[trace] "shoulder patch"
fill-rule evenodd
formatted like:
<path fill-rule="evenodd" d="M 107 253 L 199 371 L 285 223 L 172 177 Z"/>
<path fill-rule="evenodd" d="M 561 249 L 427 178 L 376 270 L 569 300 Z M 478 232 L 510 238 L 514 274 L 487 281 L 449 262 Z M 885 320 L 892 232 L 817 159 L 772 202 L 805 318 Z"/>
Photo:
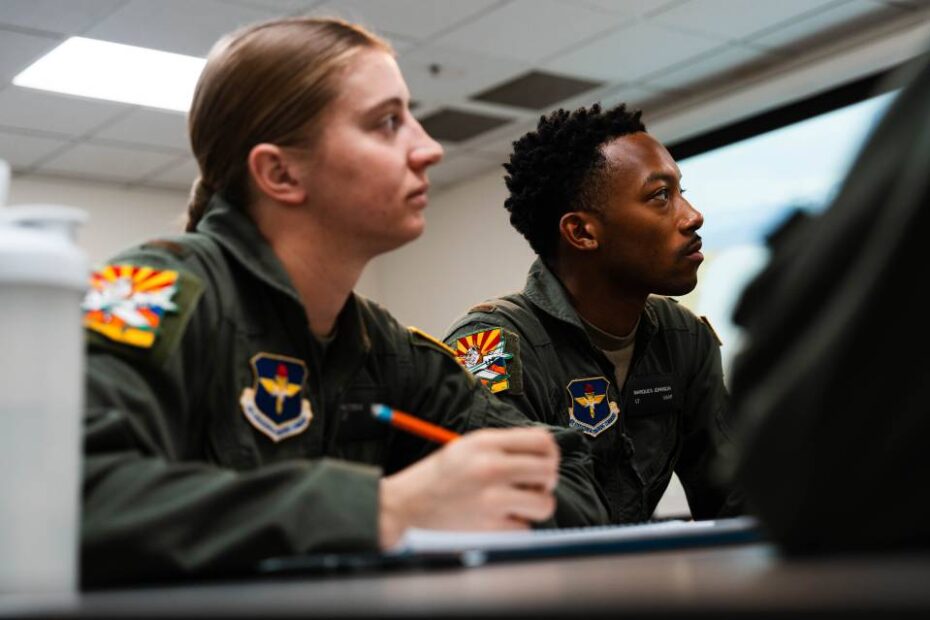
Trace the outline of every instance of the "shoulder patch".
<path fill-rule="evenodd" d="M 153 357 L 162 358 L 175 347 L 203 290 L 203 286 L 199 279 L 187 273 L 141 265 L 125 264 L 111 264 L 91 273 L 89 289 L 82 304 L 84 326 L 98 342 L 108 343 L 119 348 L 134 350 L 148 350 Z"/>
<path fill-rule="evenodd" d="M 717 333 L 711 324 L 709 320 L 705 315 L 701 315 L 699 318 L 706 326 L 710 332 L 719 347 L 724 345 L 723 344 Z"/>
<path fill-rule="evenodd" d="M 415 344 L 419 340 L 421 344 L 425 344 L 430 345 L 455 358 L 455 353 L 453 349 L 441 341 L 414 326 L 408 326 L 408 330 L 414 338 Z"/>
<path fill-rule="evenodd" d="M 522 369 L 519 352 L 519 339 L 516 335 L 500 327 L 495 327 L 473 332 L 457 337 L 455 343 L 455 356 L 461 365 L 493 393 L 509 391 L 514 394 L 522 394 Z"/>
<path fill-rule="evenodd" d="M 182 244 L 166 239 L 159 239 L 146 242 L 141 246 L 143 249 L 152 248 L 162 249 L 167 251 L 176 257 L 183 258 L 189 254 L 190 250 Z"/>
<path fill-rule="evenodd" d="M 495 311 L 496 307 L 494 304 L 488 303 L 482 303 L 474 306 L 467 311 L 467 315 L 468 314 L 476 312 L 483 313 L 489 313 Z"/>

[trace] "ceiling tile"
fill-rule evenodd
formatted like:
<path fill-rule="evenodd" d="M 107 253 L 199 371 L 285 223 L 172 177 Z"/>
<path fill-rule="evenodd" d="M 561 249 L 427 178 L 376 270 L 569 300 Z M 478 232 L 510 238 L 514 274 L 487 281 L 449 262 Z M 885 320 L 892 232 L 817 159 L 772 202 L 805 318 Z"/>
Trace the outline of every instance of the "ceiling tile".
<path fill-rule="evenodd" d="M 83 143 L 69 149 L 40 165 L 37 172 L 63 174 L 83 177 L 108 179 L 114 181 L 134 181 L 142 179 L 154 171 L 169 164 L 176 159 L 176 155 Z"/>
<path fill-rule="evenodd" d="M 442 46 L 480 52 L 534 63 L 560 51 L 587 41 L 591 37 L 627 22 L 629 18 L 614 17 L 575 5 L 568 5 L 550 0 L 516 0 L 448 32 L 434 42 Z"/>
<path fill-rule="evenodd" d="M 166 51 L 203 57 L 221 36 L 241 26 L 276 16 L 278 12 L 244 6 L 220 3 L 216 0 L 133 0 L 89 30 L 86 36 L 94 38 Z"/>
<path fill-rule="evenodd" d="M 647 85 L 637 85 L 623 85 L 608 93 L 606 93 L 599 99 L 602 107 L 609 108 L 617 105 L 623 103 L 627 105 L 628 109 L 635 110 L 642 108 L 644 103 L 667 97 L 674 97 L 675 95 Z M 648 109 L 643 109 L 644 115 L 648 115 Z"/>
<path fill-rule="evenodd" d="M 854 0 L 835 6 L 827 7 L 822 10 L 806 14 L 806 16 L 768 29 L 752 37 L 751 44 L 773 49 L 785 48 L 800 42 L 810 43 L 809 38 L 836 28 L 854 28 L 859 21 L 878 14 L 899 13 L 901 9 L 864 0 Z"/>
<path fill-rule="evenodd" d="M 0 4 L 0 25 L 5 24 L 26 28 L 69 35 L 81 34 L 89 27 L 121 5 L 125 0 L 87 0 L 73 1 L 51 0 L 3 0 Z"/>
<path fill-rule="evenodd" d="M 720 46 L 721 42 L 710 38 L 683 33 L 674 33 L 649 23 L 640 22 L 623 28 L 545 64 L 545 68 L 562 73 L 609 81 L 633 81 L 643 76 L 677 64 L 705 51 Z"/>
<path fill-rule="evenodd" d="M 91 136 L 95 139 L 100 138 L 130 143 L 172 148 L 190 152 L 186 114 L 140 108 L 123 117 Z"/>
<path fill-rule="evenodd" d="M 0 160 L 5 160 L 15 169 L 22 169 L 29 168 L 42 158 L 67 145 L 66 141 L 28 135 L 4 132 L 0 132 Z"/>
<path fill-rule="evenodd" d="M 640 17 L 659 12 L 668 8 L 689 0 L 566 0 L 570 3 L 602 11 L 606 13 L 620 14 Z"/>
<path fill-rule="evenodd" d="M 62 134 L 73 137 L 81 136 L 123 113 L 128 109 L 125 105 L 50 93 L 17 87 L 8 87 L 0 92 L 0 126 L 10 127 Z"/>
<path fill-rule="evenodd" d="M 33 62 L 60 44 L 61 40 L 56 38 L 30 35 L 0 29 L 0 85 L 8 82 Z"/>
<path fill-rule="evenodd" d="M 417 40 L 427 39 L 483 11 L 496 4 L 496 0 L 392 0 L 388 2 L 381 0 L 340 0 L 327 2 L 319 7 L 314 13 L 340 16 L 350 21 L 359 22 L 377 32 L 385 34 L 397 34 Z"/>
<path fill-rule="evenodd" d="M 186 190 L 190 190 L 194 180 L 199 176 L 199 170 L 193 157 L 182 159 L 180 163 L 169 167 L 149 177 L 144 181 L 148 184 L 154 184 Z"/>
<path fill-rule="evenodd" d="M 910 10 L 922 10 L 928 8 L 928 0 L 875 0 L 876 2 L 880 1 L 886 4 Z"/>
<path fill-rule="evenodd" d="M 507 131 L 501 135 L 496 135 L 492 138 L 480 140 L 470 145 L 468 151 L 502 163 L 508 161 L 513 149 L 513 142 L 527 133 L 536 129 L 538 124 L 538 117 L 533 119 L 519 122 L 507 127 Z"/>
<path fill-rule="evenodd" d="M 219 0 L 225 4 L 237 5 L 246 7 L 263 9 L 289 15 L 303 14 L 309 12 L 314 8 L 322 4 L 322 0 Z"/>
<path fill-rule="evenodd" d="M 686 90 L 689 86 L 704 87 L 708 79 L 718 75 L 730 72 L 740 67 L 771 57 L 761 51 L 742 46 L 729 45 L 715 49 L 684 62 L 675 68 L 649 76 L 644 79 L 645 83 L 662 89 L 675 90 Z"/>
<path fill-rule="evenodd" d="M 828 4 L 837 2 L 837 0 L 779 0 L 775 1 L 731 0 L 701 0 L 681 4 L 661 13 L 651 19 L 656 23 L 690 31 L 710 34 L 727 39 L 740 39 L 776 24 L 794 19 L 798 16 Z"/>
<path fill-rule="evenodd" d="M 528 73 L 473 96 L 473 100 L 537 110 L 545 109 L 561 101 L 602 86 L 600 82 L 585 80 L 538 71 L 532 71 Z"/>
<path fill-rule="evenodd" d="M 511 122 L 512 118 L 489 115 L 475 112 L 449 108 L 443 108 L 434 113 L 424 117 L 420 121 L 427 133 L 435 139 L 454 143 L 463 142 Z"/>
<path fill-rule="evenodd" d="M 504 173 L 500 163 L 493 158 L 488 158 L 461 153 L 445 159 L 439 164 L 431 168 L 428 173 L 431 184 L 436 187 L 446 187 L 456 182 L 465 180 L 475 176 L 495 169 L 499 170 L 502 178 Z"/>
<path fill-rule="evenodd" d="M 527 71 L 531 68 L 529 64 L 481 54 L 453 50 L 432 45 L 428 45 L 400 55 L 398 61 L 413 98 L 417 99 L 447 101 L 451 99 L 465 98 Z"/>

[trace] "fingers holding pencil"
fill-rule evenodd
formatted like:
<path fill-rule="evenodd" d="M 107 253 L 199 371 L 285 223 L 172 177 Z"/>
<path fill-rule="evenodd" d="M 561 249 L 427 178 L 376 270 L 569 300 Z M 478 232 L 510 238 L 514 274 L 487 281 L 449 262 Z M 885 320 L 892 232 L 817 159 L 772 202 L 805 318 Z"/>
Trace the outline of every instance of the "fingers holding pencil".
<path fill-rule="evenodd" d="M 548 519 L 555 510 L 554 490 L 558 480 L 559 449 L 548 431 L 540 428 L 521 427 L 502 429 L 483 429 L 449 439 L 444 447 L 426 458 L 383 480 L 381 484 L 381 543 L 389 547 L 405 528 L 413 526 L 441 529 L 472 529 L 477 530 L 525 528 L 533 522 Z M 398 428 L 441 442 L 441 436 L 422 435 L 423 426 L 403 426 L 398 421 L 397 411 L 393 411 L 390 423 Z"/>

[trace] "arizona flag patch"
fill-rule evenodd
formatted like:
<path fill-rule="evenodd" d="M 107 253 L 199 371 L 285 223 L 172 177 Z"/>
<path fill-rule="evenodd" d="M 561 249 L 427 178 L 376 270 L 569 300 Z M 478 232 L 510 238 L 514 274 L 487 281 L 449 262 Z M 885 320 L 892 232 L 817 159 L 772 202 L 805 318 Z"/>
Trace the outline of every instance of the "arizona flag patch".
<path fill-rule="evenodd" d="M 457 360 L 484 385 L 494 394 L 510 388 L 510 375 L 507 368 L 508 361 L 512 359 L 513 355 L 507 352 L 505 347 L 506 343 L 501 327 L 468 334 L 458 338 L 456 342 L 455 353 Z"/>
<path fill-rule="evenodd" d="M 250 360 L 255 377 L 254 387 L 244 389 L 240 398 L 240 405 L 247 420 L 258 430 L 276 442 L 303 432 L 309 425 L 313 417 L 309 400 L 301 398 L 303 386 L 307 376 L 307 368 L 303 361 L 294 358 L 266 353 L 259 353 Z"/>
<path fill-rule="evenodd" d="M 105 266 L 91 275 L 90 288 L 82 304 L 84 312 L 84 326 L 88 329 L 99 333 L 113 341 L 141 348 L 152 348 L 166 312 L 177 312 L 177 307 L 171 300 L 178 290 L 178 271 L 158 270 L 151 267 L 121 264 Z"/>

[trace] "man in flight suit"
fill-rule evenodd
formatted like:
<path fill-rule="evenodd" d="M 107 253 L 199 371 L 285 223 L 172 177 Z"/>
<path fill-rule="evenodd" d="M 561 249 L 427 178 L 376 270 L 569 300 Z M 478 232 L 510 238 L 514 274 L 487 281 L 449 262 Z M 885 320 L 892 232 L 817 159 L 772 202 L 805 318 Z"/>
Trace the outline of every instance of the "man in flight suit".
<path fill-rule="evenodd" d="M 540 120 L 537 130 L 516 141 L 507 169 L 510 195 L 505 204 L 513 224 L 538 254 L 523 291 L 477 305 L 451 327 L 445 340 L 462 362 L 491 391 L 533 419 L 582 430 L 593 447 L 596 474 L 614 523 L 649 520 L 675 471 L 682 482 L 694 519 L 710 518 L 735 513 L 737 502 L 717 479 L 715 463 L 727 445 L 727 395 L 722 378 L 719 342 L 709 324 L 668 298 L 654 295 L 682 295 L 695 288 L 701 255 L 702 215 L 683 197 L 678 166 L 665 148 L 646 132 L 639 113 L 628 113 L 623 105 L 605 111 L 597 105 L 570 113 L 561 109 Z"/>

